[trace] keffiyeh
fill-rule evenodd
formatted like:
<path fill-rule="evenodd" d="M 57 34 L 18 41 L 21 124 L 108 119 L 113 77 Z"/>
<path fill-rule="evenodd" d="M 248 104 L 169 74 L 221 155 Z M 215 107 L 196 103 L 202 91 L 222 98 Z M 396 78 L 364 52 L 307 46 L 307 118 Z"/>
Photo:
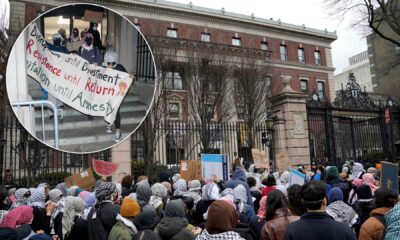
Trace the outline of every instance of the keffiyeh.
<path fill-rule="evenodd" d="M 63 195 L 62 191 L 58 189 L 51 189 L 53 190 L 49 191 L 49 200 L 55 203 L 58 203 L 61 199 Z"/>
<path fill-rule="evenodd" d="M 21 188 L 17 190 L 16 189 L 15 196 L 15 200 L 13 204 L 10 209 L 11 210 L 17 207 L 27 205 L 28 201 L 29 195 L 26 194 L 30 191 L 29 190 L 25 188 Z"/>
<path fill-rule="evenodd" d="M 115 183 L 111 182 L 101 182 L 99 186 L 96 188 L 95 193 L 96 198 L 98 201 L 99 202 L 103 201 L 106 197 L 111 195 L 116 191 L 116 187 Z"/>
<path fill-rule="evenodd" d="M 246 189 L 242 184 L 239 184 L 238 186 L 233 189 L 233 192 L 235 197 L 235 201 L 237 204 L 237 208 L 239 212 L 243 212 L 245 208 L 247 200 L 247 196 Z"/>
<path fill-rule="evenodd" d="M 174 192 L 174 196 L 182 196 L 186 194 L 187 192 L 187 185 L 186 180 L 182 179 L 179 179 L 175 184 L 175 188 L 176 188 Z"/>
<path fill-rule="evenodd" d="M 152 195 L 158 197 L 166 197 L 168 193 L 168 191 L 166 187 L 162 184 L 158 183 L 155 183 L 151 188 Z"/>
<path fill-rule="evenodd" d="M 65 198 L 65 210 L 62 219 L 62 231 L 63 239 L 65 239 L 68 235 L 73 227 L 74 223 L 75 216 L 82 216 L 84 209 L 84 200 L 79 197 L 78 197 L 69 196 Z"/>
<path fill-rule="evenodd" d="M 220 196 L 220 195 L 218 186 L 213 182 L 212 182 L 210 183 L 209 183 L 204 186 L 203 185 L 202 194 L 202 199 L 205 200 L 216 200 L 221 197 Z"/>
<path fill-rule="evenodd" d="M 34 190 L 31 192 L 30 201 L 30 205 L 34 207 L 38 207 L 43 208 L 45 207 L 45 188 L 43 187 L 38 187 L 38 188 Z"/>

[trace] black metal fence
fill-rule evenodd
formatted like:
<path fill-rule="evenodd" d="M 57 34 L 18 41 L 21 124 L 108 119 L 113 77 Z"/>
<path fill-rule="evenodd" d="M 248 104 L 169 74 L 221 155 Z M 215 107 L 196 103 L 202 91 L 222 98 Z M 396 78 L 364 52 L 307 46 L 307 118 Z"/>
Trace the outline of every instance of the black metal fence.
<path fill-rule="evenodd" d="M 387 102 L 376 102 L 372 100 L 366 92 L 361 91 L 360 86 L 356 83 L 354 75 L 350 75 L 347 87 L 339 92 L 338 97 L 334 102 L 325 101 L 320 99 L 317 93 L 313 92 L 307 104 L 307 110 L 311 161 L 316 163 L 329 164 L 340 166 L 347 160 L 356 160 L 367 163 L 373 163 L 378 160 L 383 160 L 396 161 L 398 155 L 396 145 L 400 144 L 400 115 L 399 110 L 394 101 L 389 98 Z"/>

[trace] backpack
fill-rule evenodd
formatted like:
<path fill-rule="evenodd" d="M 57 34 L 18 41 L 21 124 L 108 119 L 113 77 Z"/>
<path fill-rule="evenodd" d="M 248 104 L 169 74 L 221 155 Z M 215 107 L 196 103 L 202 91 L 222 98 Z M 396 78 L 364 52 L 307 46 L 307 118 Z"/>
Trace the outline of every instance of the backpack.
<path fill-rule="evenodd" d="M 382 236 L 382 240 L 386 239 L 385 238 L 386 232 L 386 223 L 385 216 L 383 215 L 374 215 L 373 217 L 377 219 L 379 222 L 383 224 L 384 228 L 383 234 Z"/>

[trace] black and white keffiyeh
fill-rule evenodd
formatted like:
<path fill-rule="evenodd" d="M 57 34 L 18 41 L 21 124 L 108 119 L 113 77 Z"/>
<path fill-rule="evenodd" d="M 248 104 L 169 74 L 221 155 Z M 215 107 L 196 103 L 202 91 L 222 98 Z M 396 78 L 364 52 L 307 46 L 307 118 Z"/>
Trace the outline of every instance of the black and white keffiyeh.
<path fill-rule="evenodd" d="M 209 234 L 206 229 L 201 233 L 201 234 L 197 236 L 196 240 L 246 240 L 243 238 L 237 233 L 233 231 L 230 231 L 217 234 Z"/>

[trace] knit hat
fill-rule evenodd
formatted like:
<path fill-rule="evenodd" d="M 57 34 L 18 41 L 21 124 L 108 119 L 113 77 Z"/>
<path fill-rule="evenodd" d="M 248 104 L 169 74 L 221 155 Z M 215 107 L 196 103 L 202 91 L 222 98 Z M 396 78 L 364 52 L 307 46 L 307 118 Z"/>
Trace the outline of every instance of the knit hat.
<path fill-rule="evenodd" d="M 107 51 L 104 56 L 104 62 L 106 63 L 111 62 L 109 63 L 116 62 L 118 61 L 118 54 L 116 52 L 112 51 Z"/>
<path fill-rule="evenodd" d="M 120 214 L 124 217 L 135 217 L 139 215 L 140 211 L 140 207 L 138 203 L 132 199 L 128 197 L 125 197 L 122 202 L 120 209 Z"/>
<path fill-rule="evenodd" d="M 336 166 L 330 166 L 326 173 L 328 178 L 334 178 L 338 177 L 339 173 L 338 174 L 338 170 Z"/>

